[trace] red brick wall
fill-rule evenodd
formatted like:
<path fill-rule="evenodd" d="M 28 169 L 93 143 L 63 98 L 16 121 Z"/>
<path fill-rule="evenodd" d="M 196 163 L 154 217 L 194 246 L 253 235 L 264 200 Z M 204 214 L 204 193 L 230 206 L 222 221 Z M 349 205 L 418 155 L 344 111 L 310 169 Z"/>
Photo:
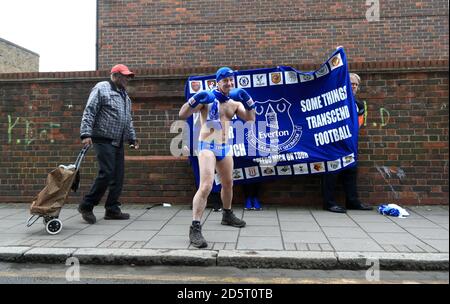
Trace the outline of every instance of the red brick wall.
<path fill-rule="evenodd" d="M 360 159 L 359 193 L 363 201 L 373 204 L 388 202 L 410 205 L 421 204 L 448 204 L 448 105 L 448 60 L 413 63 L 385 63 L 353 64 L 349 68 L 362 76 L 362 89 L 359 97 L 367 103 L 367 125 L 361 130 L 359 147 Z M 57 165 L 73 163 L 80 147 L 79 132 L 80 119 L 90 90 L 95 83 L 108 75 L 106 71 L 92 72 L 56 73 L 0 74 L 0 202 L 29 202 L 44 186 L 47 173 Z M 183 92 L 186 75 L 213 71 L 207 69 L 187 70 L 142 70 L 137 70 L 138 76 L 131 84 L 130 92 L 134 101 L 133 107 L 136 130 L 141 142 L 141 150 L 135 151 L 127 150 L 126 171 L 126 181 L 122 198 L 124 202 L 152 203 L 156 202 L 189 203 L 194 193 L 194 184 L 192 172 L 186 160 L 170 157 L 169 147 L 171 139 L 177 134 L 170 134 L 169 127 L 176 118 L 179 108 L 184 101 Z M 321 205 L 319 176 L 303 176 L 267 183 L 262 192 L 263 203 L 310 205 Z M 78 193 L 70 195 L 70 201 L 75 202 L 87 191 L 95 176 L 97 166 L 91 150 L 82 167 L 82 177 L 81 188 Z M 241 187 L 236 187 L 235 204 L 242 204 Z M 300 70 L 307 70 L 310 66 L 300 66 Z"/>
<path fill-rule="evenodd" d="M 168 0 L 160 1 L 140 0 L 118 1 L 98 0 L 98 69 L 107 69 L 120 61 L 134 68 L 153 67 L 167 68 L 204 66 L 258 66 L 291 65 L 322 62 L 324 56 L 340 44 L 345 47 L 350 62 L 369 62 L 448 59 L 448 0 L 432 0 L 422 1 L 414 0 L 380 1 L 380 21 L 367 22 L 366 12 L 369 8 L 364 0 L 337 0 L 294 1 L 280 0 L 215 1 L 205 0 L 188 1 Z"/>

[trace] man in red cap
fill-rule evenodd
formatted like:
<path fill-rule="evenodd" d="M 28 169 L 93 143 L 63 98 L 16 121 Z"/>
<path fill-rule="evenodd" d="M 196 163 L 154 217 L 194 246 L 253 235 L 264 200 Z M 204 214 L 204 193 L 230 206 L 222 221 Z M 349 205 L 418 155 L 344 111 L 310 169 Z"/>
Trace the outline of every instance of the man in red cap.
<path fill-rule="evenodd" d="M 94 224 L 96 220 L 93 209 L 100 201 L 109 187 L 109 193 L 105 205 L 105 220 L 122 220 L 129 219 L 129 214 L 121 212 L 119 200 L 122 191 L 124 175 L 124 142 L 128 142 L 131 148 L 138 149 L 131 113 L 131 100 L 128 95 L 126 89 L 129 80 L 134 77 L 134 73 L 129 70 L 127 66 L 118 63 L 111 70 L 110 80 L 97 83 L 91 92 L 83 114 L 80 129 L 80 136 L 84 145 L 93 145 L 99 165 L 98 174 L 89 192 L 84 197 L 78 208 L 84 220 L 90 224 Z"/>

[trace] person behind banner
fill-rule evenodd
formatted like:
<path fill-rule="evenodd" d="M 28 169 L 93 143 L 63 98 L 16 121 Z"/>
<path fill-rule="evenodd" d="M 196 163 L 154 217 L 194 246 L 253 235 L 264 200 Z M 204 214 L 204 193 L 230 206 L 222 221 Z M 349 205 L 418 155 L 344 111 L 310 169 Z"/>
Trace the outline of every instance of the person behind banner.
<path fill-rule="evenodd" d="M 330 172 L 322 175 L 322 193 L 324 201 L 324 209 L 332 212 L 341 213 L 345 213 L 346 209 L 365 210 L 372 210 L 373 207 L 365 205 L 358 199 L 357 186 L 357 166 L 355 165 L 354 167 L 342 170 L 342 171 L 335 173 Z M 342 181 L 346 198 L 346 208 L 339 206 L 335 200 L 334 194 L 336 183 L 339 175 Z M 358 123 L 360 128 L 364 122 L 364 113 L 365 111 L 363 103 L 355 99 L 358 115 Z M 360 77 L 354 73 L 350 73 L 350 80 L 351 82 L 353 95 L 356 96 L 360 83 Z"/>
<path fill-rule="evenodd" d="M 243 89 L 234 87 L 234 71 L 227 67 L 220 67 L 216 73 L 217 87 L 210 91 L 201 91 L 192 96 L 180 109 L 179 114 L 180 119 L 186 119 L 196 112 L 200 112 L 200 129 L 198 151 L 200 182 L 199 187 L 193 199 L 193 220 L 189 232 L 189 240 L 194 247 L 201 248 L 207 247 L 207 243 L 202 234 L 201 219 L 207 203 L 207 199 L 212 189 L 215 169 L 219 176 L 221 184 L 221 198 L 223 205 L 221 224 L 240 228 L 245 226 L 246 222 L 236 217 L 231 209 L 233 192 L 233 180 L 232 176 L 233 164 L 232 150 L 229 141 L 229 129 L 232 118 L 235 114 L 244 121 L 255 121 L 255 103 L 249 94 Z"/>

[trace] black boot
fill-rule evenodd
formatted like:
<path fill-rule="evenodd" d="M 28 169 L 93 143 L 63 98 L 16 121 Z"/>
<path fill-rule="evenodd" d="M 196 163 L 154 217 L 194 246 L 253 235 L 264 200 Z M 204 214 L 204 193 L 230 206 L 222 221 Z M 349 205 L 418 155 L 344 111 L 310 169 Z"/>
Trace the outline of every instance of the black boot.
<path fill-rule="evenodd" d="M 202 234 L 201 230 L 202 228 L 200 224 L 193 224 L 190 226 L 189 237 L 190 241 L 193 246 L 197 248 L 203 248 L 207 247 L 207 243 L 205 239 Z"/>
<path fill-rule="evenodd" d="M 92 210 L 83 209 L 81 205 L 80 205 L 77 210 L 82 216 L 83 220 L 90 224 L 94 224 L 96 221 L 96 216 L 94 215 Z"/>
<path fill-rule="evenodd" d="M 231 209 L 228 210 L 226 209 L 223 210 L 223 215 L 221 223 L 223 225 L 227 225 L 240 228 L 243 227 L 245 227 L 246 223 L 246 222 L 236 217 Z"/>
<path fill-rule="evenodd" d="M 116 211 L 106 210 L 105 213 L 104 219 L 107 220 L 127 220 L 130 218 L 130 214 L 126 213 L 124 213 L 119 209 Z"/>

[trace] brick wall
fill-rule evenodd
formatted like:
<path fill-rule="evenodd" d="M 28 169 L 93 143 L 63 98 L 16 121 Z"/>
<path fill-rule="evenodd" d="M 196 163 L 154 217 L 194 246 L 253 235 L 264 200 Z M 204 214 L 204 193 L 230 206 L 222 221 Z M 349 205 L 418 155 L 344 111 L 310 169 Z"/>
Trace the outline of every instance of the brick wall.
<path fill-rule="evenodd" d="M 98 0 L 98 69 L 107 69 L 120 61 L 134 68 L 152 67 L 169 68 L 207 66 L 256 66 L 291 65 L 322 62 L 324 53 L 331 52 L 338 44 L 345 47 L 350 62 L 361 62 L 435 60 L 448 58 L 448 0 L 419 1 L 415 0 L 380 1 L 380 21 L 367 22 L 366 13 L 369 8 L 364 0 L 343 0 L 335 1 L 323 0 L 291 1 L 283 0 L 211 1 L 207 0 L 185 1 L 172 0 L 158 1 L 141 0 L 115 1 Z"/>
<path fill-rule="evenodd" d="M 364 202 L 375 204 L 386 202 L 405 204 L 448 204 L 448 105 L 448 60 L 434 61 L 408 62 L 361 63 L 349 65 L 351 70 L 359 73 L 362 78 L 362 88 L 359 97 L 367 103 L 367 125 L 361 130 L 359 147 L 360 157 L 359 193 Z M 96 82 L 108 76 L 107 71 L 90 72 L 52 73 L 0 74 L 0 202 L 29 202 L 44 186 L 47 173 L 59 164 L 67 164 L 73 162 L 80 147 L 79 134 L 80 119 L 89 91 Z M 124 202 L 154 203 L 164 201 L 175 203 L 190 203 L 195 190 L 192 172 L 185 159 L 170 157 L 169 146 L 174 135 L 169 130 L 183 101 L 183 89 L 187 75 L 213 72 L 205 68 L 195 70 L 181 69 L 177 70 L 147 69 L 136 70 L 139 76 L 131 82 L 130 92 L 134 102 L 133 107 L 135 124 L 138 136 L 141 140 L 141 149 L 137 151 L 128 150 L 126 160 L 126 181 L 122 198 Z M 262 192 L 262 202 L 267 203 L 307 205 L 321 205 L 319 176 L 302 176 L 267 183 Z M 70 202 L 79 201 L 94 179 L 97 167 L 92 150 L 82 166 L 82 177 L 81 188 L 78 193 L 70 195 Z M 242 204 L 241 188 L 237 186 L 235 193 L 235 204 Z M 296 66 L 302 70 L 309 70 L 311 66 Z"/>

